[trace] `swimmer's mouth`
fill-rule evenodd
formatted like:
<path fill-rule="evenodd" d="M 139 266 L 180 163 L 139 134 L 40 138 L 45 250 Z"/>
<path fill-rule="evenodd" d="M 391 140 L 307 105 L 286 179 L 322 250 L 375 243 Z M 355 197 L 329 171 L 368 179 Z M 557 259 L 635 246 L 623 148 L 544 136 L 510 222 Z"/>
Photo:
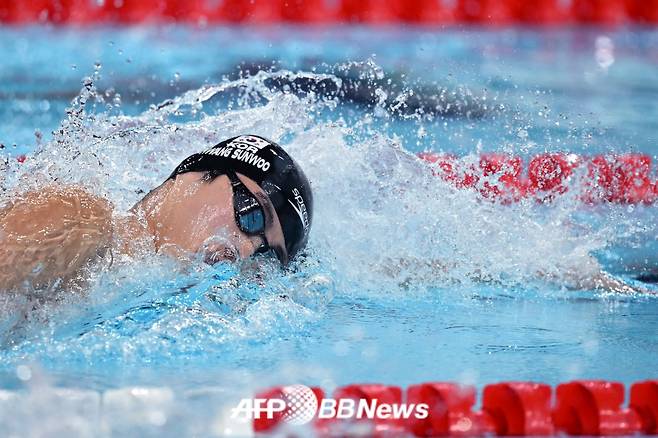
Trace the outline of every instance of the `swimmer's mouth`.
<path fill-rule="evenodd" d="M 224 261 L 235 262 L 240 258 L 239 252 L 234 248 L 228 247 L 224 247 L 219 249 L 206 250 L 204 257 L 204 261 L 206 264 L 213 265 L 220 262 Z"/>

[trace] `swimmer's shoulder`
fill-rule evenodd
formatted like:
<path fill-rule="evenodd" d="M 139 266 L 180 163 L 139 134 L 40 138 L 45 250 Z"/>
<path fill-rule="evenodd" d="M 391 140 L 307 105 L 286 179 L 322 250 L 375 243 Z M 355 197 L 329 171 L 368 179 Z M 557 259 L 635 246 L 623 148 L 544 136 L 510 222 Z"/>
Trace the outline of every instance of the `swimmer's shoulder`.
<path fill-rule="evenodd" d="M 0 210 L 0 238 L 3 242 L 0 246 L 0 289 L 7 288 L 28 282 L 34 285 L 45 285 L 57 280 L 65 280 L 75 276 L 80 268 L 98 258 L 104 256 L 111 244 L 113 231 L 112 227 L 113 209 L 112 204 L 102 197 L 94 194 L 82 187 L 76 186 L 49 186 L 36 191 L 30 191 L 17 194 Z"/>
<path fill-rule="evenodd" d="M 113 208 L 112 204 L 103 197 L 93 194 L 83 187 L 72 185 L 53 185 L 37 190 L 16 194 L 0 212 L 0 224 L 5 232 L 18 235 L 38 233 L 45 237 L 51 232 L 55 232 L 61 227 L 74 226 L 89 230 L 94 229 L 97 233 L 105 234 L 111 231 Z"/>

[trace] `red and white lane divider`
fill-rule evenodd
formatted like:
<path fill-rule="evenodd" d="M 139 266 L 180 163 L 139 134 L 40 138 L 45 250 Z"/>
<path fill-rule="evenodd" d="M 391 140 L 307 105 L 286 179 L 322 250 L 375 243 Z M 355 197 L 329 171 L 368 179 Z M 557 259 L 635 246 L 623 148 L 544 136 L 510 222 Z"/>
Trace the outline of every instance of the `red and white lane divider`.
<path fill-rule="evenodd" d="M 425 152 L 417 155 L 431 166 L 434 174 L 459 188 L 477 190 L 483 198 L 499 202 L 508 203 L 517 202 L 526 198 L 533 198 L 542 202 L 553 200 L 558 196 L 568 194 L 570 181 L 579 178 L 578 199 L 586 204 L 604 203 L 641 204 L 652 204 L 658 200 L 658 181 L 654 180 L 651 171 L 651 157 L 643 154 L 598 155 L 589 157 L 563 153 L 548 153 L 535 156 L 528 161 L 527 173 L 523 173 L 523 160 L 519 157 L 501 154 L 482 154 L 477 162 L 461 159 L 453 155 Z"/>
<path fill-rule="evenodd" d="M 356 22 L 372 24 L 409 23 L 432 25 L 459 24 L 507 25 L 520 24 L 544 25 L 575 24 L 603 24 L 610 25 L 628 23 L 658 24 L 658 0 L 408 0 L 120 0 L 0 0 L 0 22 L 15 24 L 41 22 L 84 24 L 104 22 L 128 24 L 148 22 L 231 23 L 249 22 L 262 23 L 292 22 L 297 23 L 327 23 Z"/>
<path fill-rule="evenodd" d="M 449 383 L 425 383 L 404 388 L 379 384 L 350 385 L 338 388 L 330 398 L 321 388 L 298 385 L 273 388 L 253 397 L 261 408 L 258 417 L 252 420 L 255 433 L 273 433 L 285 425 L 287 432 L 294 432 L 293 425 L 310 424 L 319 435 L 346 436 L 355 431 L 366 432 L 368 436 L 401 436 L 410 435 L 419 437 L 450 436 L 470 437 L 487 435 L 508 436 L 545 436 L 561 434 L 588 436 L 637 435 L 658 435 L 658 380 L 650 380 L 636 383 L 631 386 L 629 403 L 624 407 L 625 389 L 622 383 L 596 380 L 582 380 L 560 384 L 554 389 L 546 384 L 527 382 L 507 382 L 489 385 L 482 390 L 481 410 L 474 410 L 477 394 L 475 387 Z M 360 410 L 373 415 L 357 415 Z"/>

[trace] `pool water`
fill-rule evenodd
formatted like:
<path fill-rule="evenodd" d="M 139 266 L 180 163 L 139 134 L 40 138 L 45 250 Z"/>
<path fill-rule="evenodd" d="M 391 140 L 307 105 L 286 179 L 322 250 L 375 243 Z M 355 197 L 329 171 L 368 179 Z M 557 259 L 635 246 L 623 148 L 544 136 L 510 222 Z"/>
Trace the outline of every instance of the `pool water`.
<path fill-rule="evenodd" d="M 164 178 L 183 157 L 238 132 L 254 132 L 281 142 L 302 165 L 314 185 L 316 210 L 308 255 L 292 272 L 283 274 L 270 262 L 256 275 L 249 266 L 207 266 L 195 259 L 182 264 L 160 256 L 124 257 L 86 272 L 89 286 L 83 294 L 36 290 L 28 297 L 0 295 L 0 388 L 25 394 L 20 410 L 3 419 L 10 431 L 35 432 L 50 421 L 30 422 L 37 415 L 53 421 L 62 415 L 43 394 L 54 388 L 75 388 L 87 397 L 137 386 L 172 388 L 154 396 L 159 403 L 176 401 L 176 412 L 150 418 L 151 431 L 176 421 L 176 432 L 198 431 L 202 421 L 211 422 L 224 391 L 245 394 L 268 385 L 298 383 L 332 388 L 357 381 L 403 385 L 439 379 L 480 385 L 503 380 L 531 380 L 553 384 L 574 378 L 597 378 L 631 382 L 656 376 L 658 365 L 658 301 L 648 296 L 570 290 L 569 283 L 536 276 L 579 269 L 591 253 L 610 271 L 629 282 L 657 291 L 657 284 L 639 282 L 658 272 L 658 207 L 621 205 L 585 207 L 568 196 L 546 207 L 530 201 L 510 206 L 491 203 L 441 182 L 411 153 L 429 149 L 474 158 L 483 151 L 501 151 L 527 157 L 549 150 L 579 153 L 640 152 L 658 158 L 658 31 L 644 29 L 462 30 L 335 28 L 233 28 L 197 30 L 184 28 L 0 28 L 0 152 L 6 161 L 0 180 L 4 201 L 15 188 L 38 188 L 53 182 L 83 184 L 124 211 Z M 144 432 L 128 427 L 133 420 L 124 404 L 107 427 L 114 431 Z M 351 80 L 359 83 L 360 93 L 334 92 Z M 98 433 L 90 416 L 76 411 L 76 418 Z M 28 155 L 21 165 L 15 157 Z"/>

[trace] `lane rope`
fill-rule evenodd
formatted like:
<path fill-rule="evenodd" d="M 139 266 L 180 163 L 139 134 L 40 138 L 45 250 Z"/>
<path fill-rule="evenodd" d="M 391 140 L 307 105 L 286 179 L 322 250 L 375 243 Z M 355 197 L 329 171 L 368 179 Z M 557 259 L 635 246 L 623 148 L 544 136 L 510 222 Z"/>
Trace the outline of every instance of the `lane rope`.
<path fill-rule="evenodd" d="M 340 436 L 351 429 L 365 436 L 403 436 L 410 434 L 417 437 L 448 436 L 470 437 L 487 435 L 506 436 L 548 436 L 565 434 L 590 436 L 633 435 L 658 435 L 658 380 L 649 380 L 631 384 L 629 402 L 624 405 L 625 389 L 623 383 L 600 380 L 576 380 L 552 387 L 543 383 L 527 382 L 503 382 L 485 386 L 482 391 L 480 409 L 476 411 L 477 391 L 473 386 L 447 382 L 432 382 L 409 386 L 405 391 L 402 387 L 379 384 L 347 385 L 336 389 L 331 397 L 320 388 L 297 385 L 271 388 L 255 395 L 254 399 L 263 402 L 258 406 L 272 406 L 272 415 L 261 415 L 253 420 L 253 430 L 257 433 L 274 433 L 285 424 L 289 433 L 291 424 L 310 424 L 319 436 Z M 352 417 L 338 413 L 349 413 L 347 407 L 357 402 L 372 407 L 375 413 L 403 412 L 401 406 L 421 412 L 421 403 L 427 407 L 425 418 L 417 416 L 374 415 L 375 418 L 357 418 L 354 409 Z M 328 406 L 334 406 L 332 416 Z"/>
<path fill-rule="evenodd" d="M 84 25 L 103 23 L 131 24 L 161 22 L 180 22 L 202 25 L 217 23 L 278 23 L 285 22 L 311 24 L 355 23 L 379 24 L 404 23 L 441 26 L 455 24 L 468 24 L 494 26 L 507 25 L 538 25 L 542 26 L 579 24 L 620 25 L 631 23 L 646 25 L 658 25 L 658 0 L 422 0 L 222 0 L 128 0 L 99 2 L 95 0 L 0 0 L 0 23 L 15 24 L 45 23 Z"/>

